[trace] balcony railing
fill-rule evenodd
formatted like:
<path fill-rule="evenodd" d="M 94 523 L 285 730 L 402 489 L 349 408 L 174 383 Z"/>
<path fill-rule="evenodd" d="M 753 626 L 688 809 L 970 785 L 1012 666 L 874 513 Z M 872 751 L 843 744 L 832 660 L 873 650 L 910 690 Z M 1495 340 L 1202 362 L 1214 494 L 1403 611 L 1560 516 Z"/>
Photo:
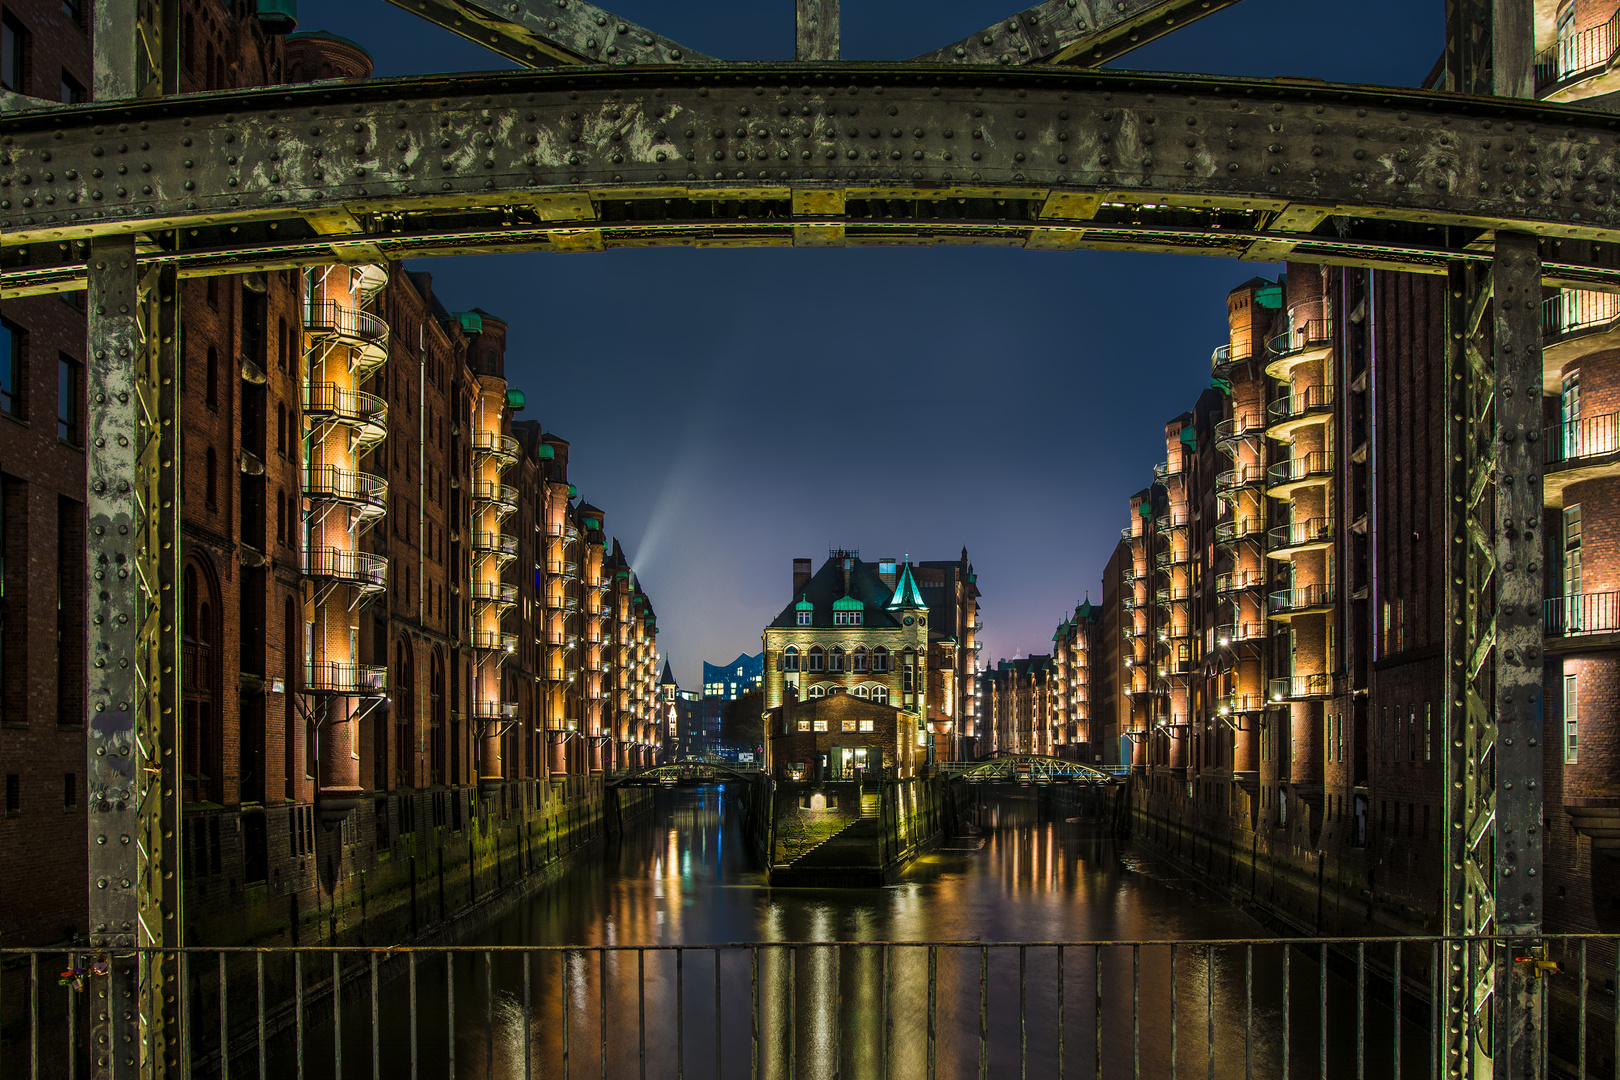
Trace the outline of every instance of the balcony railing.
<path fill-rule="evenodd" d="M 476 501 L 492 507 L 503 513 L 515 512 L 517 507 L 518 493 L 515 487 L 487 481 L 475 481 L 472 486 L 472 498 Z"/>
<path fill-rule="evenodd" d="M 1252 349 L 1249 341 L 1245 340 L 1240 342 L 1224 344 L 1215 348 L 1212 353 L 1211 362 L 1212 374 L 1223 377 L 1233 365 L 1244 362 L 1252 358 Z"/>
<path fill-rule="evenodd" d="M 472 708 L 473 718 L 480 720 L 516 720 L 518 713 L 518 703 L 514 701 L 474 701 Z"/>
<path fill-rule="evenodd" d="M 1154 528 L 1159 532 L 1168 532 L 1187 527 L 1190 518 L 1186 512 L 1171 514 L 1166 514 L 1156 519 Z"/>
<path fill-rule="evenodd" d="M 1318 385 L 1273 401 L 1267 407 L 1269 425 L 1275 426 L 1313 414 L 1331 413 L 1335 400 L 1334 387 L 1330 385 Z"/>
<path fill-rule="evenodd" d="M 340 340 L 359 345 L 386 346 L 389 330 L 387 323 L 379 317 L 348 304 L 334 301 L 316 301 L 307 305 L 305 312 L 305 330 L 317 337 L 335 336 Z"/>
<path fill-rule="evenodd" d="M 1218 523 L 1215 531 L 1217 544 L 1233 544 L 1244 540 L 1259 539 L 1265 530 L 1256 522 L 1248 518 Z"/>
<path fill-rule="evenodd" d="M 1237 622 L 1220 628 L 1216 643 L 1224 647 L 1237 643 L 1243 643 L 1262 640 L 1269 634 L 1268 624 L 1256 622 Z"/>
<path fill-rule="evenodd" d="M 1256 436 L 1262 433 L 1264 427 L 1257 418 L 1247 415 L 1228 417 L 1215 425 L 1215 438 L 1218 445 L 1228 444 L 1235 441 Z"/>
<path fill-rule="evenodd" d="M 1128 541 L 1142 534 L 1135 532 L 1133 527 L 1128 526 L 1122 529 L 1121 534 L 1122 540 Z"/>
<path fill-rule="evenodd" d="M 1534 79 L 1537 93 L 1560 84 L 1574 81 L 1586 75 L 1600 72 L 1612 63 L 1620 46 L 1620 10 L 1604 23 L 1587 30 L 1562 36 L 1554 45 L 1536 55 L 1534 63 Z"/>
<path fill-rule="evenodd" d="M 1319 673 L 1275 678 L 1270 680 L 1270 701 L 1275 702 L 1290 701 L 1329 697 L 1342 693 L 1343 677 L 1336 673 Z"/>
<path fill-rule="evenodd" d="M 1229 694 L 1219 700 L 1218 709 L 1221 715 L 1263 711 L 1266 704 L 1264 696 L 1260 694 Z"/>
<path fill-rule="evenodd" d="M 1129 612 L 1138 610 L 1145 605 L 1133 596 L 1124 596 L 1120 598 L 1119 603 L 1121 610 Z"/>
<path fill-rule="evenodd" d="M 1275 357 L 1280 358 L 1298 354 L 1314 347 L 1321 347 L 1330 344 L 1332 339 L 1332 325 L 1330 320 L 1316 319 L 1296 324 L 1266 341 L 1267 350 Z"/>
<path fill-rule="evenodd" d="M 1582 459 L 1610 455 L 1620 451 L 1620 413 L 1611 413 L 1562 423 L 1545 428 L 1544 462 L 1549 466 L 1574 462 Z"/>
<path fill-rule="evenodd" d="M 511 605 L 517 602 L 517 585 L 498 581 L 474 581 L 471 586 L 471 597 L 476 601 Z"/>
<path fill-rule="evenodd" d="M 510 653 L 516 650 L 517 638 L 515 634 L 502 631 L 474 631 L 471 635 L 471 642 L 475 648 L 487 649 Z"/>
<path fill-rule="evenodd" d="M 1549 598 L 1544 601 L 1544 616 L 1545 632 L 1548 637 L 1563 637 L 1620 631 L 1620 592 L 1582 593 Z"/>
<path fill-rule="evenodd" d="M 520 456 L 520 447 L 516 438 L 494 431 L 476 431 L 472 440 L 474 451 L 479 454 L 492 456 L 515 462 Z"/>
<path fill-rule="evenodd" d="M 1184 586 L 1168 588 L 1162 588 L 1156 591 L 1156 602 L 1163 607 L 1173 603 L 1187 602 L 1191 596 L 1191 590 Z"/>
<path fill-rule="evenodd" d="M 1218 494 L 1231 494 L 1241 490 L 1260 487 L 1266 474 L 1259 464 L 1251 464 L 1220 472 L 1216 478 L 1216 489 Z"/>
<path fill-rule="evenodd" d="M 1267 550 L 1274 552 L 1291 548 L 1332 541 L 1334 537 L 1334 519 L 1330 516 L 1320 516 L 1273 528 L 1268 531 Z"/>
<path fill-rule="evenodd" d="M 1250 570 L 1225 573 L 1216 575 L 1216 592 L 1221 596 L 1262 587 L 1265 583 L 1266 576 L 1263 572 Z"/>
<path fill-rule="evenodd" d="M 565 579 L 573 579 L 578 577 L 579 567 L 577 562 L 564 560 L 560 561 L 555 560 L 547 563 L 547 571 L 550 575 L 561 577 Z"/>
<path fill-rule="evenodd" d="M 1173 466 L 1168 460 L 1155 465 L 1153 471 L 1155 479 L 1162 482 L 1173 475 L 1177 475 L 1182 471 L 1179 464 Z"/>
<path fill-rule="evenodd" d="M 387 672 L 384 666 L 322 661 L 305 665 L 305 686 L 308 691 L 357 695 L 373 695 L 385 693 L 387 685 Z"/>
<path fill-rule="evenodd" d="M 1293 613 L 1330 605 L 1335 601 L 1336 590 L 1333 583 L 1327 582 L 1296 587 L 1272 592 L 1268 598 L 1268 612 L 1273 615 Z"/>
<path fill-rule="evenodd" d="M 1334 456 L 1331 451 L 1312 451 L 1307 453 L 1273 465 L 1267 471 L 1269 484 L 1275 487 L 1319 477 L 1325 478 L 1331 476 L 1334 468 Z"/>
<path fill-rule="evenodd" d="M 363 515 L 370 516 L 385 514 L 387 506 L 388 484 L 382 477 L 367 473 L 324 464 L 307 466 L 305 471 L 304 494 L 313 499 L 324 499 L 346 503 L 357 507 Z"/>
<path fill-rule="evenodd" d="M 1578 289 L 1563 289 L 1558 293 L 1545 299 L 1542 305 L 1543 337 L 1553 339 L 1606 325 L 1620 319 L 1620 294 Z"/>
<path fill-rule="evenodd" d="M 386 437 L 387 403 L 379 396 L 366 392 L 341 388 L 332 383 L 310 383 L 304 387 L 304 411 L 316 419 L 331 419 L 356 428 L 362 443 L 366 445 Z"/>
<path fill-rule="evenodd" d="M 1191 558 L 1191 553 L 1189 549 L 1172 549 L 1155 554 L 1155 566 L 1162 570 L 1190 562 Z"/>
<path fill-rule="evenodd" d="M 475 553 L 490 554 L 503 557 L 515 557 L 517 538 L 512 535 L 503 533 L 481 532 L 473 535 L 472 548 Z"/>
<path fill-rule="evenodd" d="M 312 577 L 323 578 L 344 582 L 368 590 L 381 590 L 386 587 L 388 560 L 384 555 L 325 546 L 306 548 L 304 554 L 304 573 Z"/>

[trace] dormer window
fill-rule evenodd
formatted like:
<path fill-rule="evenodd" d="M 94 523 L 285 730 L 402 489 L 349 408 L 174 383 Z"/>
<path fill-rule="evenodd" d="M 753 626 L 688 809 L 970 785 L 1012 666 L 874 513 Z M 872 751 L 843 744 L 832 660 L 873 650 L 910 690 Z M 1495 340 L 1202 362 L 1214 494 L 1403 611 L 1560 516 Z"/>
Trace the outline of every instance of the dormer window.
<path fill-rule="evenodd" d="M 834 611 L 834 626 L 857 626 L 862 625 L 863 612 L 856 610 Z"/>
<path fill-rule="evenodd" d="M 809 610 L 800 610 L 796 613 L 797 617 L 797 625 L 803 626 L 807 626 L 811 625 L 813 612 Z"/>

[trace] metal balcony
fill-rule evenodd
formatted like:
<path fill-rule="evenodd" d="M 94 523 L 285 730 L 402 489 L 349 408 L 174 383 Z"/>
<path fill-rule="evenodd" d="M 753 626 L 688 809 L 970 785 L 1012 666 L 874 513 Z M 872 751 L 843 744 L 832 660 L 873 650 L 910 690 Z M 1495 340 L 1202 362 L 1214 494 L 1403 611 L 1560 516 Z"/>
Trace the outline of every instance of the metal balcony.
<path fill-rule="evenodd" d="M 1562 35 L 1554 45 L 1537 54 L 1534 59 L 1534 85 L 1538 97 L 1602 73 L 1612 66 L 1620 49 L 1620 10 L 1602 24 L 1583 31 Z"/>
<path fill-rule="evenodd" d="M 1258 541 L 1263 535 L 1264 530 L 1258 523 L 1249 519 L 1241 519 L 1218 523 L 1215 531 L 1216 543 L 1222 545 L 1231 545 L 1244 541 Z"/>
<path fill-rule="evenodd" d="M 579 574 L 579 566 L 577 562 L 566 560 L 555 560 L 547 563 L 547 570 L 548 574 L 568 580 L 576 579 Z"/>
<path fill-rule="evenodd" d="M 303 572 L 310 577 L 334 581 L 350 585 L 368 592 L 381 591 L 386 588 L 388 561 L 384 555 L 325 546 L 305 548 Z"/>
<path fill-rule="evenodd" d="M 1342 675 L 1332 672 L 1270 679 L 1269 698 L 1272 703 L 1328 698 L 1343 693 L 1344 679 Z"/>
<path fill-rule="evenodd" d="M 1258 571 L 1237 571 L 1216 575 L 1216 589 L 1217 595 L 1223 596 L 1264 587 L 1266 575 Z"/>
<path fill-rule="evenodd" d="M 1267 436 L 1284 441 L 1291 439 L 1297 430 L 1308 423 L 1328 420 L 1332 415 L 1335 399 L 1334 387 L 1330 385 L 1318 385 L 1278 399 L 1267 406 Z"/>
<path fill-rule="evenodd" d="M 1249 464 L 1218 473 L 1216 479 L 1216 491 L 1219 496 L 1233 497 L 1247 490 L 1255 490 L 1261 487 L 1265 478 L 1265 470 L 1259 464 Z"/>
<path fill-rule="evenodd" d="M 520 445 L 514 437 L 491 431 L 478 431 L 473 434 L 472 444 L 475 454 L 479 456 L 490 456 L 509 464 L 517 461 L 520 456 Z"/>
<path fill-rule="evenodd" d="M 1333 330 L 1331 320 L 1315 319 L 1295 324 L 1266 341 L 1266 351 L 1272 358 L 1267 364 L 1265 372 L 1271 378 L 1286 378 L 1286 373 L 1294 364 L 1325 356 L 1332 344 Z"/>
<path fill-rule="evenodd" d="M 363 696 L 376 696 L 387 692 L 387 672 L 384 666 L 322 661 L 305 665 L 305 689 L 310 692 Z"/>
<path fill-rule="evenodd" d="M 1610 413 L 1548 426 L 1544 432 L 1544 461 L 1548 469 L 1568 469 L 1595 459 L 1620 453 L 1620 413 Z"/>
<path fill-rule="evenodd" d="M 1122 596 L 1119 601 L 1119 605 L 1122 611 L 1133 612 L 1140 609 L 1145 606 L 1144 603 L 1133 596 Z"/>
<path fill-rule="evenodd" d="M 1136 538 L 1143 534 L 1135 532 L 1133 527 L 1128 526 L 1121 530 L 1121 539 L 1128 541 Z"/>
<path fill-rule="evenodd" d="M 493 720 L 516 720 L 518 713 L 518 703 L 514 701 L 475 701 L 472 706 L 472 714 L 475 719 L 488 721 Z"/>
<path fill-rule="evenodd" d="M 1191 553 L 1189 549 L 1172 549 L 1156 553 L 1155 560 L 1155 566 L 1160 570 L 1167 570 L 1173 567 L 1191 562 Z"/>
<path fill-rule="evenodd" d="M 1620 632 L 1620 592 L 1572 594 L 1548 598 L 1544 602 L 1544 619 L 1545 633 L 1548 638 Z"/>
<path fill-rule="evenodd" d="M 1266 704 L 1265 696 L 1259 694 L 1248 694 L 1234 693 L 1222 697 L 1217 704 L 1217 710 L 1221 716 L 1264 711 Z"/>
<path fill-rule="evenodd" d="M 305 470 L 304 494 L 311 499 L 342 503 L 356 509 L 363 518 L 380 517 L 387 512 L 388 483 L 381 477 L 332 465 L 308 465 Z"/>
<path fill-rule="evenodd" d="M 1173 466 L 1168 460 L 1154 465 L 1153 473 L 1156 481 L 1163 482 L 1171 477 L 1180 475 L 1183 471 L 1182 467 L 1178 464 Z"/>
<path fill-rule="evenodd" d="M 1183 512 L 1178 514 L 1166 514 L 1156 519 L 1155 528 L 1157 532 L 1166 533 L 1179 529 L 1185 529 L 1189 523 L 1189 517 L 1187 513 Z"/>
<path fill-rule="evenodd" d="M 1332 477 L 1334 469 L 1334 454 L 1330 451 L 1313 451 L 1273 465 L 1267 471 L 1268 495 L 1279 498 L 1286 498 L 1294 491 L 1302 487 L 1328 482 Z"/>
<path fill-rule="evenodd" d="M 331 382 L 305 384 L 303 396 L 305 414 L 314 420 L 338 422 L 354 429 L 357 447 L 362 449 L 382 441 L 387 435 L 387 404 L 381 397 L 366 392 L 341 388 Z"/>
<path fill-rule="evenodd" d="M 479 504 L 480 509 L 491 508 L 503 515 L 515 512 L 517 508 L 518 493 L 516 488 L 508 485 L 484 481 L 475 481 L 472 485 L 472 499 Z"/>
<path fill-rule="evenodd" d="M 473 581 L 470 591 L 473 600 L 482 603 L 493 603 L 503 605 L 515 605 L 517 601 L 517 585 L 498 581 Z"/>
<path fill-rule="evenodd" d="M 1549 342 L 1580 335 L 1607 328 L 1620 319 L 1620 295 L 1592 290 L 1562 289 L 1559 293 L 1544 300 L 1542 306 L 1542 331 L 1544 340 Z"/>
<path fill-rule="evenodd" d="M 473 535 L 471 546 L 474 554 L 489 555 L 503 559 L 515 558 L 517 538 L 511 534 L 487 532 L 481 532 Z"/>
<path fill-rule="evenodd" d="M 1284 618 L 1331 607 L 1335 601 L 1336 591 L 1334 583 L 1320 583 L 1275 591 L 1268 596 L 1268 615 L 1274 618 Z"/>
<path fill-rule="evenodd" d="M 1217 449 L 1227 453 L 1232 453 L 1231 447 L 1238 442 L 1257 437 L 1263 433 L 1264 426 L 1257 418 L 1245 415 L 1226 418 L 1215 425 L 1215 441 Z"/>
<path fill-rule="evenodd" d="M 305 331 L 315 340 L 332 341 L 356 350 L 354 369 L 358 378 L 363 379 L 386 362 L 389 327 L 385 321 L 348 303 L 327 300 L 307 303 L 304 314 Z"/>
<path fill-rule="evenodd" d="M 1191 597 L 1191 590 L 1184 586 L 1157 589 L 1155 597 L 1156 603 L 1160 606 L 1167 607 L 1172 604 L 1188 602 Z"/>
<path fill-rule="evenodd" d="M 1267 534 L 1267 554 L 1275 558 L 1286 558 L 1298 552 L 1323 548 L 1332 544 L 1335 538 L 1334 519 L 1330 516 L 1319 516 L 1270 529 Z"/>
<path fill-rule="evenodd" d="M 514 652 L 517 644 L 517 638 L 515 634 L 502 631 L 474 631 L 471 635 L 471 643 L 476 648 L 508 653 Z"/>
<path fill-rule="evenodd" d="M 1267 623 L 1257 622 L 1236 622 L 1219 628 L 1216 640 L 1219 647 L 1229 647 L 1235 644 L 1245 644 L 1263 640 L 1269 635 L 1269 627 Z"/>
<path fill-rule="evenodd" d="M 1219 346 L 1213 350 L 1211 358 L 1211 369 L 1213 377 L 1222 378 L 1229 378 L 1236 366 L 1246 362 L 1252 358 L 1252 348 L 1250 342 L 1246 340 L 1236 343 L 1230 343 Z"/>

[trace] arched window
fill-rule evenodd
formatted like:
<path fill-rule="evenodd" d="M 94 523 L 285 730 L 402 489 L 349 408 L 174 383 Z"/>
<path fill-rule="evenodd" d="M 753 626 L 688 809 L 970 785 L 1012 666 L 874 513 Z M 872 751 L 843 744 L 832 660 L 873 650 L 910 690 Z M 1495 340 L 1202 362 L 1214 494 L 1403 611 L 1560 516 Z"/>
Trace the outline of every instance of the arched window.
<path fill-rule="evenodd" d="M 844 669 L 844 663 L 845 655 L 842 648 L 835 646 L 830 652 L 828 670 L 831 672 L 842 672 Z"/>
<path fill-rule="evenodd" d="M 206 450 L 205 459 L 205 502 L 208 507 L 212 508 L 216 506 L 216 494 L 217 458 L 215 450 L 211 447 Z"/>
<path fill-rule="evenodd" d="M 854 687 L 853 693 L 860 698 L 867 698 L 869 695 L 869 690 L 865 685 Z"/>
<path fill-rule="evenodd" d="M 889 696 L 888 688 L 881 685 L 872 687 L 870 696 L 872 701 L 881 704 L 887 704 Z"/>
<path fill-rule="evenodd" d="M 811 672 L 820 672 L 825 670 L 825 651 L 819 646 L 814 646 L 809 650 L 808 659 L 808 665 L 807 670 Z"/>
<path fill-rule="evenodd" d="M 902 655 L 903 677 L 903 691 L 908 692 L 916 692 L 916 653 L 912 650 L 907 648 Z"/>
<path fill-rule="evenodd" d="M 856 673 L 865 673 L 868 669 L 868 652 L 864 646 L 858 646 L 854 651 L 852 658 L 852 671 Z"/>
<path fill-rule="evenodd" d="M 889 653 L 885 647 L 879 646 L 872 651 L 871 658 L 871 670 L 875 673 L 886 673 L 889 669 Z"/>
<path fill-rule="evenodd" d="M 785 650 L 783 657 L 785 670 L 791 672 L 797 672 L 799 669 L 799 654 L 796 646 L 789 645 Z"/>
<path fill-rule="evenodd" d="M 809 698 L 821 698 L 826 696 L 826 687 L 819 685 L 814 685 L 809 688 L 808 695 Z"/>

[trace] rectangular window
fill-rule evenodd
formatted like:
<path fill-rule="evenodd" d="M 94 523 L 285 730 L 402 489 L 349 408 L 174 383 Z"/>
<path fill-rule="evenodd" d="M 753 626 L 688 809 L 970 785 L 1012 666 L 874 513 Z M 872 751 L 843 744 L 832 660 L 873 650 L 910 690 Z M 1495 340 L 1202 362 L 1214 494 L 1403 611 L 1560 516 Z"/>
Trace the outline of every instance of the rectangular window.
<path fill-rule="evenodd" d="M 1578 739 L 1578 704 L 1577 675 L 1571 674 L 1564 677 L 1563 695 L 1564 763 L 1577 763 Z"/>
<path fill-rule="evenodd" d="M 1416 710 L 1415 705 L 1410 707 L 1407 730 L 1408 756 L 1408 762 L 1415 762 L 1417 758 L 1417 737 Z"/>
<path fill-rule="evenodd" d="M 1432 705 L 1426 702 L 1424 720 L 1424 758 L 1426 762 L 1432 760 L 1433 740 L 1432 711 Z"/>
<path fill-rule="evenodd" d="M 75 809 L 77 805 L 76 774 L 67 772 L 64 776 L 64 809 L 69 810 Z"/>
<path fill-rule="evenodd" d="M 859 731 L 869 733 L 875 731 L 875 722 L 872 720 L 861 720 L 859 723 Z"/>
<path fill-rule="evenodd" d="M 797 625 L 806 626 L 811 625 L 813 612 L 809 611 L 801 611 L 797 612 Z"/>
<path fill-rule="evenodd" d="M 8 815 L 20 813 L 20 774 L 6 774 L 5 797 L 5 810 Z"/>
<path fill-rule="evenodd" d="M 82 103 L 88 100 L 84 86 L 64 70 L 61 75 L 60 88 L 60 98 L 63 103 L 70 104 Z"/>
<path fill-rule="evenodd" d="M 828 722 L 824 720 L 815 720 L 813 723 L 813 730 L 817 732 L 825 732 L 828 730 L 827 725 Z"/>
<path fill-rule="evenodd" d="M 18 418 L 22 418 L 22 386 L 26 362 L 27 344 L 27 332 L 6 320 L 0 318 L 0 411 Z"/>
<path fill-rule="evenodd" d="M 58 369 L 58 438 L 74 446 L 80 445 L 80 364 L 68 355 L 60 354 Z"/>
<path fill-rule="evenodd" d="M 848 732 L 853 732 L 857 731 L 858 722 L 854 720 L 844 720 L 842 723 L 842 730 Z"/>
<path fill-rule="evenodd" d="M 72 21 L 74 25 L 83 29 L 83 0 L 61 0 L 62 12 Z"/>
<path fill-rule="evenodd" d="M 0 89 L 21 93 L 27 93 L 26 79 L 28 35 L 21 25 L 8 17 L 0 16 Z"/>

